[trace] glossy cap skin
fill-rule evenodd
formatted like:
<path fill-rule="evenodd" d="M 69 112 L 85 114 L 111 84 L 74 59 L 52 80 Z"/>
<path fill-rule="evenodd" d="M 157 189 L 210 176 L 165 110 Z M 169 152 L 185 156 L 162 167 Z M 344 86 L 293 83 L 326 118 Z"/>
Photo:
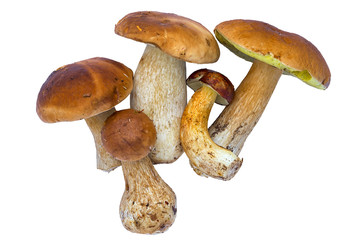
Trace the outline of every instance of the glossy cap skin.
<path fill-rule="evenodd" d="M 53 72 L 48 78 L 42 86 L 38 95 L 36 110 L 38 115 L 42 121 L 49 123 L 64 121 L 73 121 L 91 117 L 108 110 L 112 108 L 129 95 L 133 87 L 133 71 L 121 63 L 105 58 L 101 58 L 97 57 L 77 62 L 61 67 Z"/>
<path fill-rule="evenodd" d="M 232 100 L 234 96 L 234 87 L 230 80 L 227 77 L 220 73 L 212 70 L 206 69 L 201 69 L 194 72 L 188 77 L 187 81 L 187 85 L 195 91 L 200 88 L 204 84 L 209 85 L 212 89 L 216 91 L 218 95 L 216 99 L 216 103 L 223 105 L 228 105 Z"/>
<path fill-rule="evenodd" d="M 128 14 L 117 23 L 115 27 L 115 33 L 121 36 L 141 42 L 151 44 L 156 46 L 166 53 L 176 58 L 178 58 L 188 62 L 199 63 L 210 63 L 215 62 L 218 60 L 220 53 L 219 47 L 216 40 L 210 31 L 207 30 L 204 26 L 197 22 L 187 18 L 173 14 L 150 11 L 145 12 L 141 11 Z"/>
<path fill-rule="evenodd" d="M 105 149 L 118 160 L 125 161 L 134 161 L 139 160 L 147 156 L 151 149 L 154 145 L 156 140 L 156 130 L 154 125 L 150 118 L 145 113 L 131 109 L 127 109 L 125 110 L 117 111 L 109 117 L 107 119 L 101 133 L 102 141 Z"/>
<path fill-rule="evenodd" d="M 247 60 L 251 61 L 255 59 L 259 60 L 283 70 L 288 73 L 299 78 L 306 83 L 314 87 L 321 89 L 325 89 L 329 86 L 331 74 L 326 62 L 320 52 L 313 44 L 302 37 L 296 34 L 283 31 L 273 26 L 263 22 L 250 20 L 231 20 L 219 24 L 214 31 L 217 38 L 221 43 L 237 55 Z"/>

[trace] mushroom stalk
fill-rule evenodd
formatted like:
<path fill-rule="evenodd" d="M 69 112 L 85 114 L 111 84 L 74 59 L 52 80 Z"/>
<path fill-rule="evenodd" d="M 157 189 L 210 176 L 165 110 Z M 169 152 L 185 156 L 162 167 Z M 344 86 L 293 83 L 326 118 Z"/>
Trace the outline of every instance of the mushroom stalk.
<path fill-rule="evenodd" d="M 176 196 L 172 189 L 163 181 L 155 169 L 151 161 L 148 157 L 142 159 L 137 161 L 122 161 L 122 166 L 125 182 L 125 191 L 121 200 L 120 207 L 120 214 L 121 220 L 125 228 L 132 232 L 150 234 L 159 232 L 163 232 L 169 228 L 174 222 L 176 214 Z"/>
<path fill-rule="evenodd" d="M 181 138 L 183 145 L 183 147 L 190 161 L 191 166 L 198 175 L 209 176 L 225 180 L 230 180 L 237 172 L 242 164 L 242 160 L 238 158 L 235 154 L 230 151 L 215 144 L 211 138 L 207 129 L 207 127 L 210 112 L 218 94 L 210 87 L 206 85 L 204 85 L 194 93 L 184 111 L 181 123 Z"/>
<path fill-rule="evenodd" d="M 104 125 L 106 119 L 112 114 L 116 111 L 114 107 L 109 110 L 89 118 L 85 119 L 86 122 L 94 138 L 96 149 L 97 169 L 100 169 L 106 171 L 111 171 L 115 169 L 117 167 L 121 165 L 121 161 L 117 160 L 109 153 L 104 149 L 101 138 L 101 130 Z"/>
<path fill-rule="evenodd" d="M 257 60 L 254 60 L 253 64 L 247 75 L 236 90 L 233 101 L 227 106 L 225 108 L 209 129 L 209 132 L 211 137 L 215 143 L 232 151 L 235 155 L 239 155 L 240 152 L 246 139 L 258 121 L 266 107 L 283 71 L 279 69 Z"/>
<path fill-rule="evenodd" d="M 131 108 L 141 111 L 148 115 L 155 125 L 157 133 L 157 139 L 154 147 L 149 156 L 154 163 L 169 163 L 173 162 L 180 157 L 183 152 L 180 141 L 180 127 L 181 117 L 187 101 L 186 90 L 186 70 L 185 61 L 173 57 L 165 53 L 158 48 L 148 44 L 139 63 L 134 76 L 134 85 L 130 100 L 130 104 Z"/>

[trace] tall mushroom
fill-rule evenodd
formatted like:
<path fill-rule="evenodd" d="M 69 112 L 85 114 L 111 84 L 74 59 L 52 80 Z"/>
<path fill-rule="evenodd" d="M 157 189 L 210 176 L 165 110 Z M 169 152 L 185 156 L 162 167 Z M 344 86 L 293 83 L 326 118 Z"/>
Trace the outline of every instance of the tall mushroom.
<path fill-rule="evenodd" d="M 101 140 L 101 129 L 107 117 L 111 115 L 115 110 L 115 106 L 129 95 L 133 87 L 133 71 L 121 63 L 105 58 L 99 58 L 97 57 L 73 63 L 59 68 L 53 72 L 51 74 L 42 86 L 39 92 L 36 105 L 36 111 L 41 120 L 47 123 L 52 123 L 66 121 L 85 120 L 93 135 L 96 147 L 97 168 L 107 171 L 111 171 L 122 163 L 112 157 L 103 147 Z"/>
<path fill-rule="evenodd" d="M 282 73 L 289 74 L 300 79 L 309 85 L 321 89 L 325 89 L 329 86 L 330 80 L 330 71 L 322 55 L 314 45 L 299 35 L 283 31 L 273 26 L 263 22 L 250 20 L 231 20 L 219 24 L 214 30 L 217 38 L 220 42 L 234 53 L 240 57 L 253 62 L 252 67 L 245 78 L 236 90 L 233 101 L 227 106 L 211 126 L 209 132 L 214 142 L 232 151 L 238 156 L 247 137 L 255 126 L 264 110 L 273 92 Z"/>
<path fill-rule="evenodd" d="M 122 166 L 126 187 L 120 205 L 120 214 L 121 220 L 125 228 L 132 232 L 149 234 L 166 231 L 173 223 L 176 215 L 176 198 L 175 194 L 169 186 L 164 182 L 155 169 L 151 161 L 147 156 L 154 144 L 156 139 L 156 133 L 155 126 L 145 113 L 130 109 L 126 109 L 114 113 L 107 119 L 101 133 L 103 144 L 106 150 L 116 158 L 122 161 Z"/>
<path fill-rule="evenodd" d="M 154 163 L 170 163 L 178 159 L 183 152 L 180 142 L 180 123 L 182 114 L 186 105 L 186 66 L 185 61 L 195 63 L 211 63 L 217 61 L 219 57 L 219 48 L 217 42 L 211 33 L 203 26 L 199 23 L 184 17 L 169 13 L 153 12 L 135 12 L 127 15 L 116 24 L 115 31 L 118 35 L 141 42 L 147 43 L 146 48 L 135 72 L 134 79 L 134 88 L 130 97 L 130 102 L 131 108 L 144 111 L 154 122 L 157 132 L 157 140 L 153 149 L 149 156 Z"/>
<path fill-rule="evenodd" d="M 189 101 L 184 111 L 181 121 L 181 127 L 180 134 L 182 145 L 190 161 L 191 166 L 198 175 L 207 176 L 224 180 L 229 180 L 234 176 L 242 164 L 242 160 L 237 157 L 234 153 L 229 150 L 215 144 L 210 137 L 208 130 L 208 121 L 210 112 L 214 103 L 225 105 L 229 104 L 232 100 L 234 95 L 234 88 L 231 82 L 223 75 L 217 72 L 206 69 L 201 69 L 191 74 L 187 80 L 188 86 L 192 88 L 195 92 Z"/>

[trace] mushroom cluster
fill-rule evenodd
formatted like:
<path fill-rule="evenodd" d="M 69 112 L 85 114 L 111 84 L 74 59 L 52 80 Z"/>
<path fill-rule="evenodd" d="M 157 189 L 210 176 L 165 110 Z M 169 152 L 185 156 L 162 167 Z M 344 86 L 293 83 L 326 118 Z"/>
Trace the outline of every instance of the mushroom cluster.
<path fill-rule="evenodd" d="M 238 157 L 246 139 L 260 118 L 282 74 L 287 74 L 297 77 L 309 85 L 319 89 L 326 89 L 330 82 L 330 71 L 322 55 L 312 43 L 298 35 L 283 31 L 267 23 L 251 20 L 231 20 L 220 23 L 214 30 L 215 36 L 201 24 L 193 20 L 175 14 L 149 11 L 126 14 L 115 26 L 115 33 L 123 37 L 146 43 L 146 47 L 135 72 L 120 62 L 106 58 L 96 57 L 76 62 L 63 66 L 52 72 L 40 89 L 36 105 L 36 111 L 40 119 L 47 123 L 66 121 L 85 120 L 94 137 L 97 164 L 97 168 L 109 172 L 121 166 L 125 181 L 125 188 L 120 203 L 119 211 L 123 227 L 132 232 L 146 234 L 165 232 L 174 222 L 177 211 L 176 195 L 156 171 L 154 164 L 171 163 L 175 161 L 185 152 L 193 169 L 198 175 L 224 180 L 231 180 L 240 169 L 243 159 Z M 253 63 L 247 75 L 236 90 L 230 80 L 218 71 L 202 68 L 186 77 L 186 62 L 200 64 L 217 62 L 220 56 L 218 41 L 238 56 Z M 210 112 L 214 103 L 226 106 L 208 129 L 208 123 Z M 116 110 L 116 105 L 123 101 L 130 95 L 130 109 Z M 186 84 L 195 91 L 188 102 Z"/>

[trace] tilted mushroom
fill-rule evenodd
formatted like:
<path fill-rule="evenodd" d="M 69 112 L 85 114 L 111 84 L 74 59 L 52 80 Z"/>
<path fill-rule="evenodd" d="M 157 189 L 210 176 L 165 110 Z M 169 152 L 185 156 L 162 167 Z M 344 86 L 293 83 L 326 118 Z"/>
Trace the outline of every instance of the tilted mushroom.
<path fill-rule="evenodd" d="M 126 186 L 120 205 L 120 214 L 121 220 L 125 228 L 131 232 L 151 234 L 166 231 L 173 223 L 176 216 L 176 196 L 172 189 L 164 182 L 155 169 L 151 161 L 147 156 L 154 144 L 156 139 L 156 130 L 154 124 L 145 113 L 130 109 L 126 109 L 114 113 L 107 119 L 101 133 L 103 144 L 106 150 L 116 158 L 122 161 L 122 167 Z"/>
<path fill-rule="evenodd" d="M 290 74 L 300 79 L 309 85 L 321 89 L 325 89 L 329 86 L 330 80 L 330 72 L 325 60 L 317 48 L 311 43 L 299 35 L 283 31 L 275 27 L 263 22 L 250 20 L 231 20 L 219 24 L 214 30 L 217 38 L 220 42 L 234 53 L 240 57 L 253 62 L 252 66 L 247 75 L 236 90 L 233 101 L 228 105 L 214 122 L 209 129 L 210 135 L 214 142 L 232 151 L 238 156 L 246 139 L 260 118 L 273 92 L 282 73 Z"/>
<path fill-rule="evenodd" d="M 199 23 L 184 17 L 169 13 L 153 12 L 135 12 L 127 15 L 116 24 L 115 31 L 118 35 L 141 42 L 147 43 L 146 48 L 135 72 L 134 79 L 134 88 L 130 97 L 130 102 L 131 108 L 144 111 L 154 122 L 157 132 L 157 140 L 153 149 L 149 156 L 154 163 L 169 163 L 173 162 L 180 157 L 183 152 L 180 142 L 179 134 L 181 117 L 187 101 L 186 90 L 186 66 L 185 61 L 195 63 L 211 63 L 217 61 L 219 57 L 219 48 L 216 40 L 212 34 L 203 26 Z"/>
<path fill-rule="evenodd" d="M 42 86 L 39 92 L 36 105 L 36 111 L 41 120 L 48 123 L 52 123 L 64 121 L 72 121 L 84 119 L 91 131 L 95 140 L 97 160 L 97 168 L 107 171 L 111 171 L 122 163 L 112 157 L 103 147 L 101 140 L 101 129 L 107 117 L 116 111 L 114 107 L 129 95 L 133 87 L 133 71 L 121 63 L 105 58 L 92 58 L 60 67 L 51 74 Z"/>
<path fill-rule="evenodd" d="M 188 77 L 187 82 L 188 86 L 192 88 L 195 92 L 189 101 L 184 111 L 181 121 L 181 128 L 180 133 L 182 145 L 190 161 L 191 166 L 198 175 L 207 176 L 224 180 L 229 180 L 234 176 L 242 164 L 242 160 L 237 157 L 234 153 L 229 150 L 215 144 L 210 137 L 208 130 L 208 121 L 210 112 L 214 103 L 225 105 L 229 104 L 232 100 L 234 95 L 234 88 L 231 82 L 223 75 L 217 72 L 206 69 L 201 69 L 193 73 Z"/>

